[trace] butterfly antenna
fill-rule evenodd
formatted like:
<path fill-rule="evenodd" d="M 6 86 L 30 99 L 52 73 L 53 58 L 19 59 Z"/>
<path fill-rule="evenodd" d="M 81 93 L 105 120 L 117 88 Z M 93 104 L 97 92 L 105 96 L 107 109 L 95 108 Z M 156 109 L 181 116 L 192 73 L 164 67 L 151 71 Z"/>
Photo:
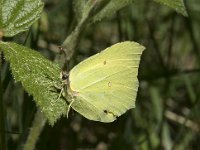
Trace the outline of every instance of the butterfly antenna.
<path fill-rule="evenodd" d="M 70 109 L 74 101 L 74 98 L 70 103 L 67 110 L 67 117 L 68 119 Z"/>

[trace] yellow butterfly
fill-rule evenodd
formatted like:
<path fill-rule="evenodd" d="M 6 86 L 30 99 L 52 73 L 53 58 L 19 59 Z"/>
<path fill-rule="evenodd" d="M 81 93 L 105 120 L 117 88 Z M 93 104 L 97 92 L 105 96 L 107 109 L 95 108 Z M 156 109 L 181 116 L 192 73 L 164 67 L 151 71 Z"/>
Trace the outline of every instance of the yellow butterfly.
<path fill-rule="evenodd" d="M 68 110 L 71 107 L 78 112 L 88 119 L 97 121 L 106 122 L 110 122 L 114 121 L 118 117 L 123 114 L 128 110 L 135 107 L 135 102 L 139 84 L 137 77 L 138 73 L 138 69 L 142 52 L 145 48 L 141 45 L 135 42 L 125 41 L 127 42 L 118 43 L 83 61 L 73 68 L 69 73 L 68 80 L 67 95 L 67 99 L 70 103 Z"/>

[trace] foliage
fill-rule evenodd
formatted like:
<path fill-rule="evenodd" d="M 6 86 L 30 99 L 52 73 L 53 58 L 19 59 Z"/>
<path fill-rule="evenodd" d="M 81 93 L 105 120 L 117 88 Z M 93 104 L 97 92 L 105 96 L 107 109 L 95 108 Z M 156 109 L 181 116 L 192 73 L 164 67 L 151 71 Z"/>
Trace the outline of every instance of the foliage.
<path fill-rule="evenodd" d="M 0 32 L 3 32 L 3 35 L 9 37 L 13 36 L 23 31 L 24 31 L 28 30 L 31 25 L 39 18 L 43 9 L 43 3 L 39 0 L 0 0 Z"/>
<path fill-rule="evenodd" d="M 173 9 L 174 9 L 178 12 L 185 16 L 187 16 L 187 13 L 185 9 L 184 2 L 183 0 L 155 0 L 155 1 L 170 7 Z"/>
<path fill-rule="evenodd" d="M 14 43 L 8 42 L 10 43 L 0 42 L 0 49 L 4 52 L 6 60 L 10 61 L 10 66 L 13 74 L 16 81 L 21 81 L 22 84 L 26 91 L 33 96 L 36 103 L 47 118 L 52 126 L 59 117 L 63 114 L 66 114 L 67 105 L 64 99 L 60 98 L 59 99 L 59 94 L 56 88 L 58 88 L 62 89 L 62 85 L 60 78 L 60 71 L 61 69 L 55 64 L 43 57 L 40 53 L 26 47 Z"/>
<path fill-rule="evenodd" d="M 200 39 L 199 22 L 200 3 L 194 0 L 188 1 L 178 0 L 174 1 L 170 0 L 151 0 L 133 1 L 103 0 L 99 1 L 89 0 L 81 0 L 69 1 L 59 0 L 55 1 L 51 0 L 46 0 L 44 9 L 43 11 L 45 15 L 41 16 L 38 26 L 34 25 L 29 28 L 40 16 L 43 5 L 40 1 L 32 0 L 28 1 L 22 0 L 12 1 L 14 5 L 6 5 L 12 0 L 0 0 L 0 38 L 5 42 L 1 42 L 0 46 L 4 53 L 6 61 L 0 56 L 1 59 L 0 110 L 0 120 L 1 124 L 0 129 L 0 142 L 7 142 L 4 145 L 0 143 L 0 148 L 4 149 L 6 145 L 7 149 L 20 149 L 27 137 L 27 132 L 31 125 L 36 108 L 41 108 L 48 119 L 53 126 L 46 125 L 36 145 L 36 149 L 82 149 L 86 148 L 101 149 L 173 149 L 181 150 L 184 149 L 199 149 L 200 132 L 199 121 L 199 96 L 200 90 L 199 77 L 200 47 L 198 39 Z M 140 81 L 139 90 L 136 103 L 136 108 L 127 113 L 114 122 L 109 124 L 104 124 L 87 120 L 72 110 L 70 111 L 69 118 L 63 117 L 57 120 L 67 109 L 66 103 L 60 98 L 57 104 L 55 98 L 59 95 L 60 89 L 60 77 L 59 79 L 60 68 L 55 64 L 50 61 L 60 61 L 58 54 L 58 45 L 67 40 L 64 49 L 75 50 L 69 57 L 69 69 L 82 60 L 119 41 L 130 40 L 136 41 L 148 48 L 143 55 L 138 77 Z M 25 12 L 26 1 L 30 4 L 31 8 L 20 20 L 16 19 Z M 21 81 L 22 87 L 19 83 L 14 83 L 9 69 L 7 60 L 10 61 L 11 70 L 13 75 L 17 81 Z M 52 103 L 56 105 L 55 109 L 55 114 L 50 111 Z M 40 132 L 41 128 L 30 128 L 34 131 Z M 170 7 L 156 5 L 156 1 Z M 2 16 L 14 18 L 10 22 Z M 23 68 L 19 67 L 19 65 L 27 66 L 32 69 Z M 17 34 L 29 29 L 29 33 Z M 12 42 L 21 43 L 26 46 L 23 46 Z M 14 28 L 21 23 L 23 24 L 18 28 Z M 10 6 L 18 6 L 15 10 Z M 185 16 L 190 15 L 187 18 L 180 15 L 181 13 Z M 34 52 L 33 47 L 40 52 Z M 12 9 L 14 13 L 7 13 Z M 4 8 L 10 9 L 5 12 Z M 176 10 L 179 14 L 176 13 L 172 10 Z M 34 84 L 36 80 L 39 84 Z M 37 104 L 33 103 L 33 98 Z M 15 36 L 12 38 L 5 38 Z"/>

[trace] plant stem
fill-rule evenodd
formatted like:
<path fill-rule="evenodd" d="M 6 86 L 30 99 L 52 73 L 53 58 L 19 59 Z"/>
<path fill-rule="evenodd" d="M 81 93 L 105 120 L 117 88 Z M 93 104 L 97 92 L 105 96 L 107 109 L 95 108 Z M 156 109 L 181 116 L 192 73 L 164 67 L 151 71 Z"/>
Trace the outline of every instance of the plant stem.
<path fill-rule="evenodd" d="M 63 64 L 63 70 L 66 71 L 69 69 L 67 67 L 70 60 L 73 56 L 76 51 L 76 48 L 80 38 L 80 36 L 82 32 L 86 26 L 89 22 L 90 19 L 99 12 L 108 4 L 110 0 L 103 0 L 97 1 L 89 0 L 86 5 L 84 10 L 83 11 L 83 15 L 79 23 L 78 24 L 72 32 L 65 40 L 61 46 L 65 54 L 64 62 L 60 63 Z"/>
<path fill-rule="evenodd" d="M 66 58 L 64 58 L 68 61 L 70 60 L 75 52 L 76 47 L 79 40 L 79 38 L 85 24 L 85 21 L 87 20 L 82 20 L 76 27 L 72 33 L 68 36 L 64 42 L 63 41 L 62 47 L 66 55 Z"/>
<path fill-rule="evenodd" d="M 26 142 L 24 146 L 23 145 L 23 150 L 34 150 L 35 148 L 35 146 L 40 134 L 41 133 L 46 122 L 46 121 L 45 117 L 44 117 L 42 112 L 39 110 L 38 110 L 35 116 L 32 127 L 31 128 Z"/>
<path fill-rule="evenodd" d="M 4 107 L 3 99 L 3 95 L 2 90 L 3 92 L 2 88 L 1 77 L 0 75 L 0 149 L 5 150 L 6 150 L 6 146 L 5 133 L 5 125 L 4 118 L 5 120 L 4 114 L 4 110 L 5 112 Z"/>
<path fill-rule="evenodd" d="M 5 130 L 5 121 L 4 123 L 5 117 L 5 113 L 3 112 L 5 112 L 4 108 L 3 95 L 3 89 L 1 75 L 2 59 L 2 53 L 0 50 L 0 149 L 5 150 L 6 150 L 6 145 Z M 2 41 L 3 33 L 4 32 L 0 31 L 0 41 Z"/>

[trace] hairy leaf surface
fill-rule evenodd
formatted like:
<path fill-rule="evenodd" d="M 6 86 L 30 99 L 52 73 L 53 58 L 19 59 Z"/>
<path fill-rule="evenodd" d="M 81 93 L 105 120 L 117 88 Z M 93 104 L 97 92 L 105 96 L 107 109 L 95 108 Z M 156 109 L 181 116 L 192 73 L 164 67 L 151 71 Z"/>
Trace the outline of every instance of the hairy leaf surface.
<path fill-rule="evenodd" d="M 43 9 L 43 2 L 40 1 L 42 0 L 0 0 L 0 32 L 3 32 L 3 36 L 10 37 L 15 35 L 21 32 L 28 30 L 31 25 L 39 18 Z"/>
<path fill-rule="evenodd" d="M 10 65 L 12 72 L 12 73 L 16 81 L 20 81 L 27 92 L 31 95 L 33 95 L 34 99 L 36 102 L 37 106 L 39 106 L 41 110 L 47 118 L 48 119 L 50 124 L 53 125 L 56 120 L 63 114 L 66 114 L 67 106 L 67 105 L 64 99 L 60 98 L 58 99 L 59 95 L 59 91 L 55 90 L 59 87 L 61 87 L 60 74 L 60 69 L 58 66 L 41 55 L 40 53 L 23 46 L 19 45 L 15 43 L 10 43 L 0 42 L 0 48 L 4 53 L 6 60 L 10 61 Z"/>

